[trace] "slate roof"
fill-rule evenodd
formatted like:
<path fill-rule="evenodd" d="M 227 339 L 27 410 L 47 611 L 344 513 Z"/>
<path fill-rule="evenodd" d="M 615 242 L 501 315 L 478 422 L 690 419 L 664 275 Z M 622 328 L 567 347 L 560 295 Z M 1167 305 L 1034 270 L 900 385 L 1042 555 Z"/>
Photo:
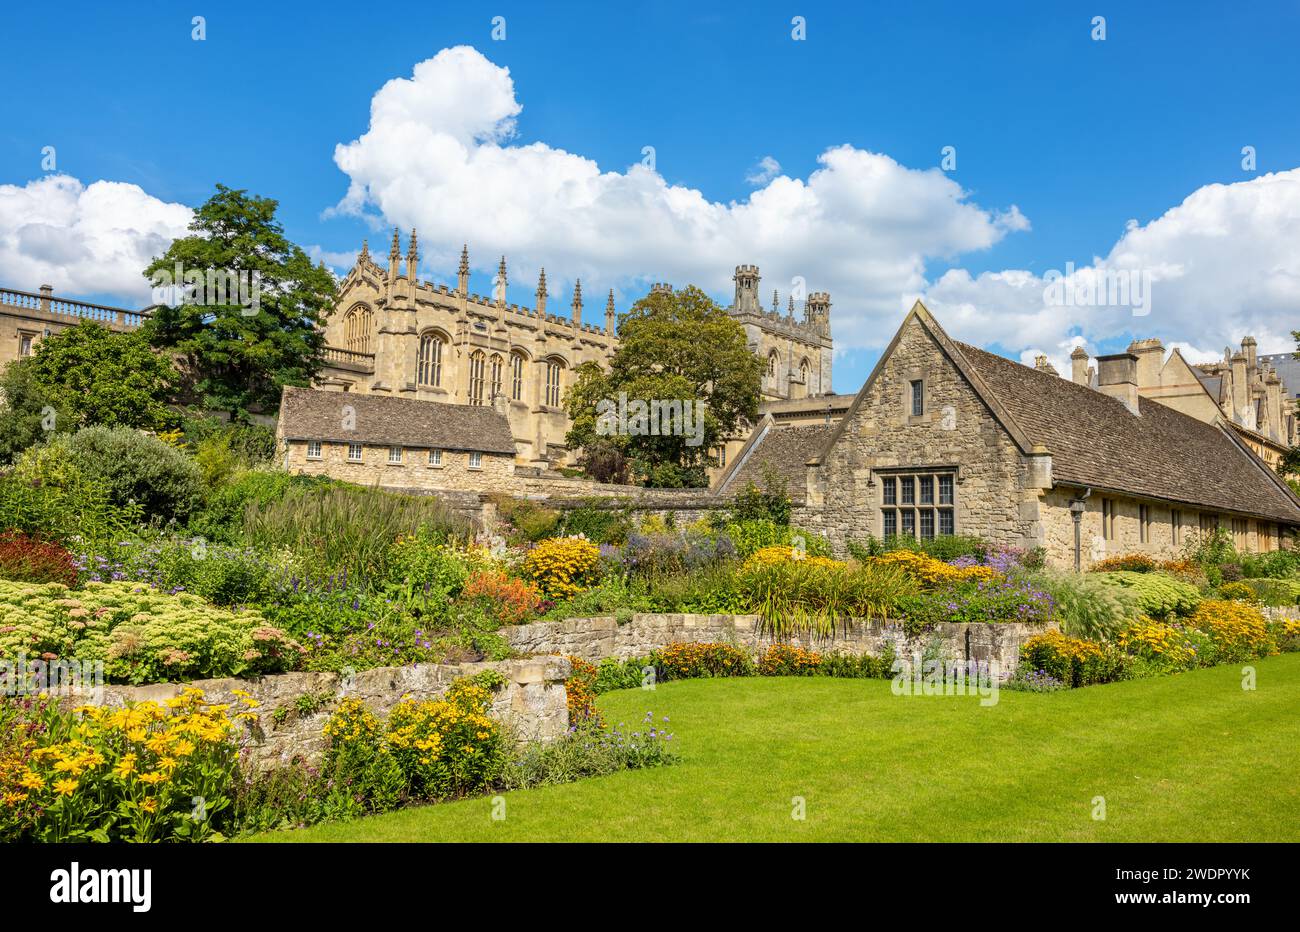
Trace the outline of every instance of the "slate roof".
<path fill-rule="evenodd" d="M 833 424 L 795 427 L 769 427 L 753 446 L 739 455 L 746 457 L 727 477 L 722 491 L 734 494 L 744 490 L 751 481 L 760 489 L 765 487 L 765 477 L 768 470 L 785 480 L 789 496 L 794 503 L 803 503 L 807 496 L 806 465 L 823 447 L 835 429 Z"/>
<path fill-rule="evenodd" d="M 356 394 L 285 386 L 282 395 L 278 430 L 284 439 L 366 443 L 514 455 L 515 445 L 507 418 L 488 406 L 457 405 L 372 394 Z M 351 406 L 355 417 L 348 420 L 355 429 L 346 429 L 344 406 Z"/>
<path fill-rule="evenodd" d="M 1300 523 L 1300 503 L 1258 458 L 1219 425 L 1205 423 L 1152 400 L 1139 398 L 1140 417 L 1131 413 L 1120 401 L 1088 387 L 1022 365 L 973 346 L 956 342 L 952 344 L 1032 442 L 1044 444 L 1051 455 L 1054 481 L 1167 500 L 1215 510 L 1243 513 L 1290 523 Z"/>

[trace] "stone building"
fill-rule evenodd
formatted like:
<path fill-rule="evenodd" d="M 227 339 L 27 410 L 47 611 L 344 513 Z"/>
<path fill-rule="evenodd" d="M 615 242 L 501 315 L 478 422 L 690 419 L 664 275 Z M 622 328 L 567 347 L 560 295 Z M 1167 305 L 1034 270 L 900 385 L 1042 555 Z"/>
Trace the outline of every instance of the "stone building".
<path fill-rule="evenodd" d="M 445 404 L 379 394 L 348 394 L 287 386 L 283 391 L 277 426 L 277 438 L 282 467 L 291 472 L 324 476 L 365 485 L 407 489 L 486 491 L 508 483 L 514 472 L 515 445 L 506 416 L 498 407 Z"/>
<path fill-rule="evenodd" d="M 843 418 L 820 438 L 810 436 L 783 455 L 803 459 L 804 490 L 800 524 L 826 534 L 841 551 L 850 540 L 893 535 L 973 534 L 1007 546 L 1044 546 L 1054 563 L 1087 565 L 1111 555 L 1137 551 L 1172 558 L 1199 530 L 1222 526 L 1244 551 L 1270 550 L 1288 542 L 1300 526 L 1300 501 L 1223 418 L 1209 423 L 1145 396 L 1138 390 L 1140 357 L 1130 352 L 1098 357 L 1094 388 L 951 340 L 919 301 L 908 315 Z M 772 429 L 735 460 L 718 487 L 733 484 L 781 431 Z"/>
<path fill-rule="evenodd" d="M 1269 360 L 1274 357 L 1257 357 L 1255 338 L 1248 336 L 1242 340 L 1239 352 L 1227 347 L 1222 362 L 1189 364 L 1176 348 L 1167 355 L 1160 339 L 1135 340 L 1126 351 L 1136 357 L 1138 393 L 1210 424 L 1222 420 L 1231 425 L 1244 442 L 1271 467 L 1277 467 L 1287 449 L 1300 441 L 1300 426 L 1297 422 L 1295 395 Z M 1071 379 L 1076 383 L 1095 386 L 1097 373 L 1088 363 L 1088 354 L 1080 347 L 1071 354 Z"/>
<path fill-rule="evenodd" d="M 37 293 L 0 288 L 0 371 L 10 362 L 33 354 L 44 338 L 76 325 L 83 319 L 94 320 L 115 331 L 135 330 L 144 320 L 143 312 L 96 304 L 55 296 L 51 285 L 42 285 Z"/>
<path fill-rule="evenodd" d="M 551 312 L 544 268 L 540 273 L 532 308 L 506 302 L 507 264 L 502 256 L 490 298 L 471 291 L 468 250 L 463 248 L 455 288 L 418 280 L 419 251 L 414 230 L 404 257 L 399 236 L 395 230 L 386 267 L 375 262 L 366 246 L 339 286 L 337 305 L 326 326 L 326 367 L 316 383 L 323 389 L 425 400 L 457 405 L 489 406 L 502 397 L 520 465 L 544 466 L 573 460 L 564 440 L 570 424 L 561 402 L 577 367 L 586 362 L 607 363 L 617 346 L 617 315 L 612 290 L 605 299 L 602 327 L 585 321 L 581 282 L 576 282 L 568 317 Z M 824 292 L 808 296 L 802 321 L 795 320 L 793 298 L 787 316 L 762 311 L 757 302 L 758 268 L 744 264 L 735 268 L 736 300 L 728 312 L 744 326 L 751 348 L 769 361 L 763 384 L 764 397 L 775 400 L 805 397 L 829 390 L 831 375 L 830 298 Z"/>

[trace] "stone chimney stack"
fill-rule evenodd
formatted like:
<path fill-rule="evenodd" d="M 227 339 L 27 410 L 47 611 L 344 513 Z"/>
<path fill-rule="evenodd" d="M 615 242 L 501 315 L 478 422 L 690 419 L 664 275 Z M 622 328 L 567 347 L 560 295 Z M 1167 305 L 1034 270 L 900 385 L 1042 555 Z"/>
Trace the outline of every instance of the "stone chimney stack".
<path fill-rule="evenodd" d="M 1035 370 L 1046 372 L 1052 375 L 1060 375 L 1050 362 L 1047 356 L 1043 354 L 1035 356 L 1034 365 Z"/>
<path fill-rule="evenodd" d="M 1245 356 L 1248 375 L 1253 376 L 1257 367 L 1257 343 L 1254 337 L 1248 335 L 1241 340 L 1242 351 Z"/>
<path fill-rule="evenodd" d="M 1247 413 L 1250 401 L 1247 379 L 1247 364 L 1245 355 L 1240 351 L 1232 355 L 1230 360 L 1232 420 L 1243 425 L 1247 422 Z"/>
<path fill-rule="evenodd" d="M 1098 375 L 1098 390 L 1120 401 L 1133 415 L 1140 415 L 1137 375 L 1138 358 L 1133 354 L 1128 352 L 1097 357 Z"/>
<path fill-rule="evenodd" d="M 1088 376 L 1089 368 L 1088 364 L 1089 356 L 1082 346 L 1077 346 L 1070 355 L 1071 361 L 1071 380 L 1076 384 L 1088 386 L 1090 381 Z"/>
<path fill-rule="evenodd" d="M 735 292 L 734 307 L 737 313 L 759 313 L 761 309 L 758 294 L 758 284 L 760 280 L 759 270 L 757 266 L 747 265 L 738 265 L 735 270 L 733 278 L 735 282 Z"/>
<path fill-rule="evenodd" d="M 1276 371 L 1270 370 L 1264 380 L 1266 395 L 1266 407 L 1268 420 L 1269 434 L 1274 440 L 1284 443 L 1288 441 L 1285 426 L 1285 414 L 1283 402 L 1282 382 Z"/>
<path fill-rule="evenodd" d="M 1160 382 L 1160 375 L 1164 360 L 1164 348 L 1162 342 L 1159 338 L 1152 338 L 1135 341 L 1129 345 L 1127 352 L 1138 358 L 1137 369 L 1137 382 L 1140 390 L 1158 386 Z"/>

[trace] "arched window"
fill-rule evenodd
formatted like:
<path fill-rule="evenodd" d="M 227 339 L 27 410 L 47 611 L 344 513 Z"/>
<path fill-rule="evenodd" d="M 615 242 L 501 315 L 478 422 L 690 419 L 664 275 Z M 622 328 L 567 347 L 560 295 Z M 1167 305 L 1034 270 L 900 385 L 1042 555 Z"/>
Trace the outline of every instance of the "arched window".
<path fill-rule="evenodd" d="M 522 401 L 524 396 L 524 379 L 525 357 L 519 353 L 513 353 L 511 357 L 511 399 Z"/>
<path fill-rule="evenodd" d="M 426 333 L 421 337 L 419 347 L 417 372 L 419 385 L 437 387 L 441 385 L 443 356 L 445 339 L 439 334 L 435 333 Z"/>
<path fill-rule="evenodd" d="M 344 329 L 346 348 L 352 351 L 366 353 L 371 352 L 371 333 L 373 317 L 373 313 L 366 305 L 358 304 L 349 311 L 344 320 Z"/>
<path fill-rule="evenodd" d="M 562 390 L 562 374 L 564 366 L 561 361 L 551 358 L 547 361 L 546 380 L 546 389 L 545 404 L 556 408 L 560 405 Z"/>
<path fill-rule="evenodd" d="M 469 401 L 471 405 L 482 405 L 484 400 L 485 354 L 481 351 L 476 351 L 470 356 L 469 379 Z"/>
<path fill-rule="evenodd" d="M 503 360 L 500 355 L 495 354 L 491 357 L 490 364 L 490 391 L 488 396 L 489 400 L 494 400 L 499 393 L 500 395 L 502 388 Z"/>

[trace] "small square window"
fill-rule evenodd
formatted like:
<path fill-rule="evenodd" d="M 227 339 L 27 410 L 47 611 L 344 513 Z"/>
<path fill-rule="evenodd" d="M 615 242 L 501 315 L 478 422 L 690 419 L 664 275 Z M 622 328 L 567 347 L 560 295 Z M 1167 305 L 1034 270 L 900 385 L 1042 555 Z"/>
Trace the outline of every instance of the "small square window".
<path fill-rule="evenodd" d="M 924 415 L 924 384 L 923 380 L 914 380 L 910 382 L 911 396 L 911 414 L 914 418 Z"/>
<path fill-rule="evenodd" d="M 348 455 L 347 457 L 349 462 L 361 462 L 363 458 L 363 445 L 360 443 L 348 443 Z"/>
<path fill-rule="evenodd" d="M 428 465 L 438 467 L 443 466 L 442 451 L 441 449 L 430 449 L 428 452 Z"/>
<path fill-rule="evenodd" d="M 313 459 L 320 459 L 322 452 L 322 443 L 318 440 L 310 440 L 307 445 L 307 457 Z"/>
<path fill-rule="evenodd" d="M 390 446 L 389 450 L 388 459 L 389 464 L 401 464 L 403 460 L 403 448 L 400 446 Z"/>
<path fill-rule="evenodd" d="M 469 468 L 474 469 L 480 469 L 482 466 L 482 456 L 481 452 L 471 452 L 469 455 Z"/>

